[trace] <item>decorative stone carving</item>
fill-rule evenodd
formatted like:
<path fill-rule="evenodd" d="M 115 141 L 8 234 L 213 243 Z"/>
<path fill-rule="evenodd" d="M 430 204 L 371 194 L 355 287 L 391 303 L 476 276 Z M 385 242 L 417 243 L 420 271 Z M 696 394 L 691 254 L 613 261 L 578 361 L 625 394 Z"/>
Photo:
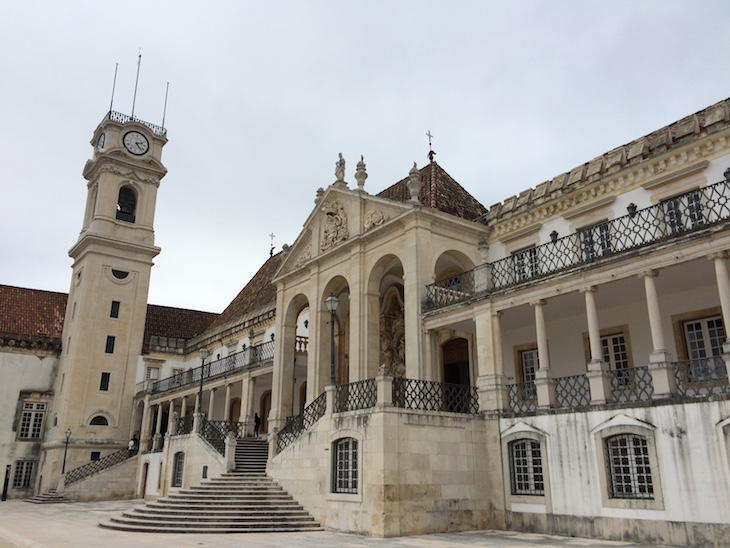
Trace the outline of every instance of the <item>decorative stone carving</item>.
<path fill-rule="evenodd" d="M 368 176 L 366 172 L 366 166 L 364 162 L 364 156 L 361 155 L 361 161 L 357 165 L 355 176 L 357 182 L 358 190 L 364 192 L 364 187 L 365 181 Z"/>
<path fill-rule="evenodd" d="M 419 203 L 418 197 L 420 190 L 422 184 L 420 178 L 418 171 L 416 162 L 414 162 L 413 167 L 409 173 L 409 178 L 406 184 L 410 194 L 410 202 L 415 203 Z"/>
<path fill-rule="evenodd" d="M 392 285 L 385 293 L 382 298 L 380 310 L 380 347 L 381 363 L 387 367 L 393 377 L 405 378 L 405 326 L 404 303 L 399 288 Z"/>
<path fill-rule="evenodd" d="M 311 258 L 312 254 L 311 243 L 306 245 L 295 261 L 295 268 L 300 266 Z"/>
<path fill-rule="evenodd" d="M 366 232 L 373 228 L 382 224 L 390 218 L 380 210 L 369 210 L 366 214 L 364 222 L 364 229 Z"/>
<path fill-rule="evenodd" d="M 323 235 L 321 245 L 321 250 L 325 251 L 334 247 L 339 243 L 348 239 L 349 235 L 347 224 L 347 217 L 343 206 L 336 202 L 325 202 L 321 208 L 325 213 L 325 217 Z"/>

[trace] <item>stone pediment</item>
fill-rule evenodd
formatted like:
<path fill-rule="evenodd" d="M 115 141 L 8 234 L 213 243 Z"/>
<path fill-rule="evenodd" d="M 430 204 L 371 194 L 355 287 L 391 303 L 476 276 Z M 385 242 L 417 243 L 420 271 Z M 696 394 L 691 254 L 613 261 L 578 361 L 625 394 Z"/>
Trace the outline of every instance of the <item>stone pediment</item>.
<path fill-rule="evenodd" d="M 331 186 L 325 191 L 320 190 L 315 201 L 315 206 L 305 222 L 302 230 L 293 245 L 286 250 L 286 256 L 277 274 L 276 278 L 299 269 L 317 258 L 346 247 L 351 241 L 359 239 L 362 235 L 375 231 L 400 214 L 412 208 L 410 205 L 372 196 L 361 191 Z"/>

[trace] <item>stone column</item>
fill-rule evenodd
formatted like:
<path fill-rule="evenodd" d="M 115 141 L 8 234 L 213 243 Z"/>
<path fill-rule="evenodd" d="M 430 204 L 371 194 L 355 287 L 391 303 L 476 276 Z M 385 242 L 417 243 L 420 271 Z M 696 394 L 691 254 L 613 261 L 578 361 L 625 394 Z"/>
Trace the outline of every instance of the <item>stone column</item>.
<path fill-rule="evenodd" d="M 274 341 L 274 360 L 271 390 L 271 407 L 268 418 L 268 423 L 270 427 L 282 428 L 285 424 L 287 415 L 292 411 L 292 388 L 294 373 L 292 365 L 295 359 L 296 331 L 296 317 L 293 312 L 286 310 L 291 306 L 291 302 L 285 302 L 283 292 L 278 292 L 277 297 L 276 334 Z"/>
<path fill-rule="evenodd" d="M 161 438 L 161 429 L 163 409 L 163 404 L 160 402 L 157 406 L 157 414 L 154 434 L 153 437 L 153 452 L 162 449 Z"/>
<path fill-rule="evenodd" d="M 671 397 L 677 394 L 677 388 L 671 354 L 667 351 L 661 321 L 661 315 L 655 281 L 659 271 L 651 270 L 638 274 L 644 281 L 653 350 L 649 358 L 649 371 L 651 375 L 654 392 L 653 399 L 661 399 Z"/>
<path fill-rule="evenodd" d="M 151 420 L 149 396 L 147 394 L 144 398 L 144 404 L 142 422 L 142 428 L 140 434 L 140 448 L 142 452 L 149 451 L 150 447 L 151 429 Z"/>
<path fill-rule="evenodd" d="M 503 410 L 508 408 L 509 398 L 507 380 L 504 374 L 504 364 L 502 358 L 501 333 L 500 319 L 502 312 L 483 311 L 475 316 L 478 375 L 477 384 L 479 393 L 480 411 L 486 411 Z"/>
<path fill-rule="evenodd" d="M 709 257 L 714 263 L 720 302 L 723 319 L 726 325 L 730 324 L 730 278 L 726 261 L 728 257 L 728 252 L 724 251 L 712 255 Z M 727 327 L 726 334 L 727 336 Z"/>
<path fill-rule="evenodd" d="M 368 290 L 365 296 L 366 305 L 365 310 L 366 318 L 363 326 L 365 344 L 363 346 L 364 357 L 363 359 L 367 365 L 367 378 L 377 375 L 381 364 L 380 353 L 380 296 L 378 292 Z"/>
<path fill-rule="evenodd" d="M 186 416 L 187 396 L 183 396 L 181 402 L 181 410 L 180 417 L 184 417 Z"/>
<path fill-rule="evenodd" d="M 224 414 L 224 418 L 223 420 L 227 421 L 231 421 L 230 413 L 231 391 L 231 386 L 228 382 L 225 387 L 225 393 Z"/>
<path fill-rule="evenodd" d="M 211 388 L 209 391 L 209 396 L 208 413 L 207 418 L 209 421 L 213 420 L 214 405 L 216 388 Z"/>
<path fill-rule="evenodd" d="M 242 420 L 245 424 L 245 436 L 253 436 L 255 399 L 255 390 L 256 378 L 249 374 L 241 380 L 244 385 L 242 388 L 242 395 L 241 412 L 243 416 Z"/>
<path fill-rule="evenodd" d="M 168 420 L 167 429 L 165 437 L 170 437 L 173 433 L 173 425 L 175 419 L 173 415 L 178 415 L 174 411 L 174 400 L 170 400 L 168 410 Z"/>
<path fill-rule="evenodd" d="M 391 407 L 393 404 L 392 398 L 393 384 L 393 378 L 386 365 L 382 365 L 376 377 L 377 393 L 377 407 Z"/>
<path fill-rule="evenodd" d="M 609 365 L 603 361 L 598 318 L 594 294 L 598 290 L 593 286 L 581 290 L 585 296 L 586 311 L 589 335 L 589 342 L 591 359 L 587 366 L 588 371 L 587 376 L 589 383 L 591 395 L 591 403 L 598 404 L 603 404 L 612 399 L 611 383 L 611 379 L 609 371 Z"/>
<path fill-rule="evenodd" d="M 539 367 L 535 374 L 535 386 L 537 394 L 537 401 L 538 407 L 547 408 L 556 406 L 555 383 L 551 376 L 549 353 L 544 315 L 545 300 L 539 300 L 531 303 L 534 308 Z"/>

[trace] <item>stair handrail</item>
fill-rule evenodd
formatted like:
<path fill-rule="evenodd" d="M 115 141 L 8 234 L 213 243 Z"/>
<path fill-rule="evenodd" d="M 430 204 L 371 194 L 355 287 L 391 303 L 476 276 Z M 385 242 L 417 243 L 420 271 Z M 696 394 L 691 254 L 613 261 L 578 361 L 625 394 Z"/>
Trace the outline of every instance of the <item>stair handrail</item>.
<path fill-rule="evenodd" d="M 325 414 L 326 408 L 326 393 L 323 392 L 310 404 L 306 407 L 301 414 L 291 419 L 277 434 L 276 445 L 278 454 L 314 424 Z"/>
<path fill-rule="evenodd" d="M 75 483 L 127 460 L 137 453 L 126 449 L 122 449 L 106 456 L 98 460 L 92 461 L 86 464 L 76 468 L 66 473 L 64 482 L 66 486 Z"/>
<path fill-rule="evenodd" d="M 198 433 L 202 438 L 222 455 L 225 455 L 225 442 L 226 434 L 211 421 L 201 414 L 198 429 Z"/>

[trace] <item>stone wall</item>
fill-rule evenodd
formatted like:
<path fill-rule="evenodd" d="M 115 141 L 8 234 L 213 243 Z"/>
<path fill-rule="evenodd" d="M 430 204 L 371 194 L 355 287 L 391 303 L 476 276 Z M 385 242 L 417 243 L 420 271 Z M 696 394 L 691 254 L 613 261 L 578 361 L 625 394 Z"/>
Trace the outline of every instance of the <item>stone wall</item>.
<path fill-rule="evenodd" d="M 268 472 L 326 528 L 360 533 L 380 537 L 504 527 L 501 469 L 497 422 L 485 420 L 479 416 L 406 410 L 389 407 L 324 416 L 307 432 L 270 462 Z M 357 494 L 332 493 L 332 443 L 343 436 L 358 440 L 359 485 Z"/>
<path fill-rule="evenodd" d="M 64 487 L 64 497 L 76 501 L 87 501 L 129 499 L 135 498 L 135 480 L 137 473 L 139 457 L 135 456 L 119 464 L 73 484 Z"/>

